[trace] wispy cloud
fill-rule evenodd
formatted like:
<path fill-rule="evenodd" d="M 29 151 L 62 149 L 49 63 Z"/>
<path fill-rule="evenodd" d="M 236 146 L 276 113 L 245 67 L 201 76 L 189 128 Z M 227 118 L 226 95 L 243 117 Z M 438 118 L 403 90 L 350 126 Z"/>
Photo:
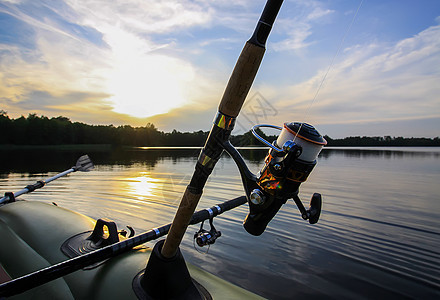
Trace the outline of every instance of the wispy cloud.
<path fill-rule="evenodd" d="M 313 27 L 327 21 L 326 17 L 333 14 L 334 10 L 329 9 L 325 7 L 325 4 L 317 1 L 296 1 L 294 10 L 300 12 L 295 16 L 289 16 L 289 19 L 282 19 L 278 21 L 281 30 L 287 33 L 287 38 L 284 39 L 276 43 L 271 47 L 278 51 L 288 51 L 306 48 L 314 42 L 307 39 L 313 34 Z"/>
<path fill-rule="evenodd" d="M 307 15 L 307 19 L 311 21 L 317 21 L 324 17 L 325 16 L 327 16 L 335 12 L 334 11 L 334 10 L 327 9 L 317 6 L 315 6 L 311 12 Z"/>
<path fill-rule="evenodd" d="M 298 119 L 311 122 L 328 124 L 369 123 L 375 123 L 389 121 L 400 121 L 427 118 L 440 118 L 440 86 L 438 82 L 440 75 L 440 26 L 433 26 L 416 35 L 389 46 L 375 44 L 354 46 L 346 49 L 338 63 L 333 66 L 316 100 L 310 108 L 313 98 L 326 70 L 323 70 L 310 79 L 299 84 L 289 87 L 287 91 L 283 91 L 282 95 L 290 95 L 289 99 L 284 96 L 277 104 L 281 111 L 293 111 Z"/>
<path fill-rule="evenodd" d="M 114 24 L 126 30 L 142 34 L 155 34 L 180 30 L 209 22 L 211 18 L 212 11 L 206 8 L 201 1 L 156 1 L 152 0 L 140 1 L 104 1 L 100 0 L 86 1 L 75 1 L 67 0 L 66 3 L 77 13 L 79 17 L 76 21 L 83 25 L 89 26 L 102 31 L 110 24 Z"/>
<path fill-rule="evenodd" d="M 117 118 L 116 112 L 145 117 L 166 112 L 173 108 L 196 101 L 202 96 L 197 92 L 197 86 L 209 85 L 203 82 L 210 79 L 197 76 L 194 66 L 174 55 L 161 50 L 171 45 L 155 43 L 152 36 L 168 32 L 180 31 L 190 27 L 207 25 L 212 18 L 212 9 L 202 2 L 184 1 L 111 1 L 70 1 L 47 4 L 43 1 L 36 3 L 31 1 L 15 6 L 10 3 L 0 9 L 20 22 L 27 24 L 34 30 L 34 49 L 25 54 L 19 47 L 3 44 L 0 59 L 2 67 L 0 88 L 3 108 L 13 113 L 22 109 L 41 111 L 67 108 L 63 103 L 63 99 L 67 98 L 71 99 L 70 106 L 82 106 L 83 110 L 91 108 L 81 99 L 86 97 L 78 97 L 77 103 L 70 95 L 77 93 L 87 94 L 95 99 L 101 97 L 101 101 L 106 108 L 112 107 Z M 102 107 L 94 106 L 98 119 Z M 187 89 L 192 81 L 193 90 Z"/>

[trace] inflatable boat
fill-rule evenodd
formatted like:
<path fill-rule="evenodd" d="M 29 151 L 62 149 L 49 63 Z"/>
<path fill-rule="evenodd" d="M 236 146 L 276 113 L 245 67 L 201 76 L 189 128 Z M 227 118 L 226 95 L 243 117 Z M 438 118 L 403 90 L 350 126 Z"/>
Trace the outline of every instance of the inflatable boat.
<path fill-rule="evenodd" d="M 13 278 L 17 278 L 62 263 L 69 259 L 95 251 L 117 242 L 127 240 L 123 231 L 117 231 L 114 223 L 108 220 L 102 219 L 97 221 L 78 213 L 50 204 L 32 201 L 17 201 L 0 206 L 0 277 L 3 282 L 8 282 Z M 10 299 L 145 299 L 143 283 L 144 271 L 153 249 L 140 245 L 122 254 L 88 266 L 63 277 L 44 284 L 22 293 L 20 292 L 29 285 L 24 282 L 25 287 L 19 287 L 3 295 L 19 294 Z M 258 299 L 258 296 L 210 274 L 190 264 L 186 264 L 190 277 L 175 271 L 174 278 L 179 281 L 191 278 L 195 291 L 183 291 L 194 295 L 185 298 L 190 299 Z M 160 287 L 156 299 L 180 298 L 162 289 L 167 287 Z"/>

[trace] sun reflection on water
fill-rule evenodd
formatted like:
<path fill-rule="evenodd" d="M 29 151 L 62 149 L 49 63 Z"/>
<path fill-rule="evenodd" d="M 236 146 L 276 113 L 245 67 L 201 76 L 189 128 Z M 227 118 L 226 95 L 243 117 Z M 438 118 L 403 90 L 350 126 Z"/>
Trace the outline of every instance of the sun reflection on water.
<path fill-rule="evenodd" d="M 127 186 L 123 189 L 126 190 L 128 195 L 133 196 L 137 199 L 145 201 L 151 199 L 151 197 L 158 196 L 160 187 L 162 182 L 159 178 L 154 178 L 147 172 L 139 173 L 139 176 L 126 178 L 121 182 Z"/>

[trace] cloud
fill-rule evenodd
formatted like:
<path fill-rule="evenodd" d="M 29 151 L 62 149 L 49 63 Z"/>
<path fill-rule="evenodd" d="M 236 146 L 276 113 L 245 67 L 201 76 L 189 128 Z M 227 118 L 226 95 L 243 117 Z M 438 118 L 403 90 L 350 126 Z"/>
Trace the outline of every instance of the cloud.
<path fill-rule="evenodd" d="M 10 112 L 17 112 L 23 109 L 41 112 L 65 109 L 81 120 L 80 110 L 97 113 L 93 122 L 107 122 L 112 109 L 114 118 L 127 120 L 123 115 L 141 116 L 145 117 L 153 114 L 164 113 L 178 106 L 197 103 L 204 105 L 203 92 L 218 85 L 213 82 L 217 75 L 208 75 L 194 65 L 178 57 L 171 44 L 156 43 L 152 36 L 166 32 L 179 31 L 195 26 L 201 26 L 210 22 L 212 10 L 202 1 L 133 1 L 129 3 L 125 1 L 71 1 L 50 3 L 29 1 L 19 6 L 9 5 L 1 10 L 34 30 L 33 47 L 29 51 L 10 44 L 0 44 L 0 91 L 2 95 L 1 103 Z M 101 119 L 101 110 L 105 110 L 107 115 Z M 92 109 L 85 99 L 93 102 Z M 30 37 L 21 35 L 22 40 Z"/>
<path fill-rule="evenodd" d="M 71 110 L 69 109 L 82 103 L 86 103 L 89 108 L 95 106 L 97 106 L 102 98 L 108 96 L 99 93 L 73 92 L 55 96 L 46 91 L 36 90 L 28 90 L 25 94 L 21 95 L 20 101 L 16 102 L 12 99 L 2 98 L 3 105 L 8 106 L 13 106 L 18 109 L 32 112 L 49 111 L 58 112 Z M 99 109 L 109 109 L 109 107 L 105 108 L 105 104 L 99 107 Z"/>
<path fill-rule="evenodd" d="M 30 51 L 26 51 L 17 47 L 5 45 L 1 47 L 5 50 L 1 52 L 0 61 L 2 68 L 2 89 L 7 90 L 6 95 L 19 95 L 26 90 L 50 90 L 53 95 L 62 94 L 66 90 L 76 90 L 80 91 L 89 90 L 100 89 L 100 81 L 102 78 L 100 71 L 106 67 L 105 56 L 105 52 L 96 47 L 92 44 L 83 42 L 49 31 L 37 32 L 36 45 L 36 50 Z M 94 53 L 97 57 L 90 57 L 89 53 Z M 92 64 L 96 68 L 90 68 Z"/>
<path fill-rule="evenodd" d="M 239 25 L 250 21 L 249 15 L 254 15 L 252 1 L 217 1 L 213 2 L 199 1 L 105 1 L 101 0 L 79 1 L 23 1 L 19 3 L 10 1 L 0 7 L 0 11 L 9 15 L 20 23 L 25 24 L 33 30 L 33 36 L 17 36 L 17 40 L 33 40 L 32 51 L 24 52 L 23 48 L 13 48 L 11 44 L 2 44 L 1 48 L 9 48 L 1 53 L 2 77 L 5 83 L 1 88 L 10 99 L 13 94 L 16 102 L 23 95 L 31 95 L 28 91 L 35 90 L 50 91 L 51 95 L 64 94 L 70 90 L 87 91 L 95 91 L 102 94 L 116 93 L 120 89 L 116 87 L 123 79 L 127 84 L 127 89 L 133 89 L 134 84 L 139 82 L 139 76 L 144 76 L 143 85 L 148 90 L 160 86 L 159 77 L 164 82 L 166 75 L 156 76 L 161 70 L 168 71 L 168 83 L 178 89 L 177 85 L 186 85 L 191 81 L 197 85 L 207 85 L 205 76 L 194 78 L 196 67 L 180 58 L 179 45 L 172 42 L 157 42 L 156 36 L 185 31 L 189 28 L 213 26 L 213 23 L 240 30 Z M 240 13 L 232 20 L 225 11 L 239 9 Z M 237 42 L 239 40 L 228 37 L 225 41 Z M 216 39 L 207 40 L 203 45 L 207 46 Z M 197 92 L 192 98 L 198 98 Z M 137 59 L 138 65 L 133 64 Z"/>
<path fill-rule="evenodd" d="M 115 24 L 125 30 L 134 32 L 140 34 L 156 34 L 170 32 L 181 31 L 187 28 L 208 23 L 211 18 L 212 10 L 206 10 L 206 5 L 199 1 L 157 1 L 153 0 L 139 1 L 105 1 L 101 0 L 83 1 L 75 1 L 67 0 L 66 2 L 78 15 L 79 19 L 75 18 L 75 21 L 81 24 L 95 28 L 101 31 L 105 31 L 105 27 L 111 24 Z M 64 18 L 70 18 L 66 14 Z"/>
<path fill-rule="evenodd" d="M 282 19 L 277 21 L 277 24 L 283 32 L 286 32 L 288 37 L 278 42 L 274 43 L 272 47 L 277 51 L 287 51 L 303 49 L 314 43 L 308 40 L 313 33 L 313 27 L 327 21 L 327 16 L 331 15 L 336 11 L 325 8 L 322 3 L 315 1 L 296 1 L 294 9 L 299 12 L 295 18 L 289 15 L 289 19 Z"/>
<path fill-rule="evenodd" d="M 18 4 L 24 1 L 22 0 L 3 0 L 4 2 L 14 4 Z"/>
<path fill-rule="evenodd" d="M 307 38 L 312 34 L 311 25 L 305 22 L 301 23 L 296 23 L 293 21 L 284 21 L 284 23 L 289 23 L 292 25 L 284 25 L 291 28 L 288 29 L 289 33 L 289 38 L 283 40 L 275 43 L 271 46 L 277 51 L 283 51 L 296 50 L 308 47 L 312 42 L 306 42 Z"/>
<path fill-rule="evenodd" d="M 280 93 L 276 106 L 281 112 L 290 111 L 295 112 L 296 119 L 323 124 L 338 124 L 381 123 L 391 121 L 400 121 L 429 118 L 440 118 L 440 68 L 440 25 L 429 28 L 412 37 L 400 41 L 390 46 L 375 44 L 354 46 L 345 50 L 342 57 L 332 68 L 315 102 L 312 101 L 324 75 L 326 70 L 321 71 L 307 81 L 291 86 Z"/>
<path fill-rule="evenodd" d="M 333 11 L 335 10 L 325 9 L 321 7 L 314 7 L 312 11 L 307 15 L 307 19 L 311 21 L 319 20 L 325 16 L 327 16 L 335 12 Z"/>

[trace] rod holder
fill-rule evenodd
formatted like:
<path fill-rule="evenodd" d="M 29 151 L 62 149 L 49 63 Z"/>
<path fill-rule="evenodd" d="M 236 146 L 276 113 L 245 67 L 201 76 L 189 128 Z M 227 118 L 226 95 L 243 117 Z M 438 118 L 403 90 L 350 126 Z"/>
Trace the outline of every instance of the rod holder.
<path fill-rule="evenodd" d="M 185 260 L 179 248 L 175 255 L 170 258 L 165 257 L 160 253 L 165 240 L 161 240 L 155 244 L 145 270 L 138 274 L 133 281 L 133 288 L 136 294 L 139 299 L 192 299 L 196 300 L 201 299 L 212 299 L 206 290 L 199 284 L 193 280 L 190 275 Z"/>

